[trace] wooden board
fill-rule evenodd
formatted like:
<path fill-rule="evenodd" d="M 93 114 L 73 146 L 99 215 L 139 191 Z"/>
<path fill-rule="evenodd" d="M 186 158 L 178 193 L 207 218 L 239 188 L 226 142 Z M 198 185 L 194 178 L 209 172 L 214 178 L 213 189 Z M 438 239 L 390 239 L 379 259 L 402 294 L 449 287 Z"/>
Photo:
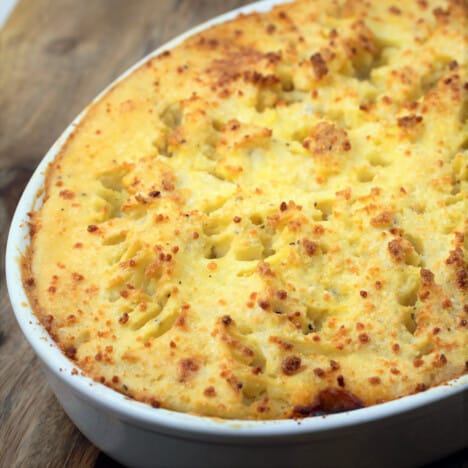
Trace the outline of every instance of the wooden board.
<path fill-rule="evenodd" d="M 9 222 L 23 188 L 42 156 L 69 123 L 99 91 L 139 59 L 163 43 L 202 21 L 249 2 L 245 0 L 41 0 L 21 0 L 0 33 L 0 283 L 0 466 L 11 467 L 53 466 L 82 467 L 110 465 L 109 461 L 78 432 L 57 403 L 43 376 L 38 362 L 16 324 L 7 295 L 4 274 L 4 252 Z"/>

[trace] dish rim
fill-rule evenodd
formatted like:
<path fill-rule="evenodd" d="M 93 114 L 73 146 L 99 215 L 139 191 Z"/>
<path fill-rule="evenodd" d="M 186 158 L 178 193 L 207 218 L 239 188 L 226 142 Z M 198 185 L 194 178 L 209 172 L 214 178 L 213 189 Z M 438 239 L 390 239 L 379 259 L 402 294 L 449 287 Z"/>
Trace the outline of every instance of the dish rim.
<path fill-rule="evenodd" d="M 62 381 L 84 400 L 96 407 L 105 409 L 138 426 L 161 432 L 194 437 L 210 436 L 219 439 L 281 437 L 316 434 L 347 428 L 406 413 L 454 396 L 468 390 L 468 373 L 422 392 L 368 407 L 346 412 L 298 419 L 270 420 L 227 420 L 179 412 L 161 408 L 157 409 L 128 397 L 82 374 L 77 366 L 64 355 L 33 313 L 21 279 L 21 257 L 29 243 L 28 212 L 41 206 L 45 175 L 49 164 L 53 161 L 92 105 L 117 84 L 150 59 L 178 45 L 188 38 L 214 25 L 229 21 L 241 13 L 266 12 L 276 5 L 288 3 L 292 0 L 261 0 L 227 12 L 205 22 L 172 39 L 141 59 L 118 77 L 93 99 L 89 105 L 71 122 L 42 159 L 30 179 L 19 201 L 10 225 L 5 258 L 7 288 L 14 313 L 24 335 L 41 361 L 58 379 Z"/>

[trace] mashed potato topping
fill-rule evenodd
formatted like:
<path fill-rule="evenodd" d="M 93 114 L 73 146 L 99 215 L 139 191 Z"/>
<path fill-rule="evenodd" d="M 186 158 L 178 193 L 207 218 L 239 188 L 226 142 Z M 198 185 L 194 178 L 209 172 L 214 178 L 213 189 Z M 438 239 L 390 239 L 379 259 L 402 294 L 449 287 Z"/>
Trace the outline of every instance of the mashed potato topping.
<path fill-rule="evenodd" d="M 420 391 L 468 372 L 467 245 L 468 130 L 467 117 L 467 10 L 465 1 L 348 1 L 305 0 L 274 8 L 270 13 L 245 15 L 194 36 L 172 50 L 151 58 L 92 105 L 48 171 L 44 205 L 31 215 L 32 245 L 24 260 L 24 279 L 34 310 L 63 351 L 86 374 L 137 400 L 179 411 L 226 418 L 268 419 L 306 416 L 359 408 Z"/>

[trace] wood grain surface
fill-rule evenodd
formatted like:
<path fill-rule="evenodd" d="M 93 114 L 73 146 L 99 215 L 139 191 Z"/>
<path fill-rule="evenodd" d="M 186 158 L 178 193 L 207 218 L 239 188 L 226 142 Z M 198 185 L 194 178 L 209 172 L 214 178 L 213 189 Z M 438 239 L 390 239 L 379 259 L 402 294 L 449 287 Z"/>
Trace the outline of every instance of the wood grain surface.
<path fill-rule="evenodd" d="M 120 466 L 104 455 L 81 435 L 58 405 L 41 372 L 40 365 L 18 328 L 8 300 L 4 274 L 4 252 L 9 223 L 22 190 L 39 161 L 54 141 L 74 117 L 99 91 L 136 61 L 172 37 L 209 18 L 249 2 L 245 0 L 21 0 L 0 33 L 0 467 L 87 467 Z M 466 450 L 430 467 L 468 468 Z"/>
<path fill-rule="evenodd" d="M 163 43 L 202 21 L 249 2 L 245 0 L 20 0 L 0 34 L 0 467 L 71 467 L 118 466 L 104 456 L 81 435 L 58 405 L 41 372 L 39 363 L 20 332 L 13 315 L 6 290 L 4 271 L 4 252 L 9 223 L 17 202 L 26 183 L 41 158 L 69 123 L 99 91 L 139 59 Z"/>

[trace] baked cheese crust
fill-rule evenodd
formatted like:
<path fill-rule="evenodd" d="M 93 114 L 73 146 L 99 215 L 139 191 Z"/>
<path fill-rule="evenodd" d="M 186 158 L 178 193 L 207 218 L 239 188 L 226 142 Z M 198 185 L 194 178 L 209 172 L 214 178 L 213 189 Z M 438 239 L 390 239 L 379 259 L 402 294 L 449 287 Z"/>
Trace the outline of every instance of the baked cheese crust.
<path fill-rule="evenodd" d="M 467 4 L 463 1 L 348 1 L 305 0 L 277 7 L 267 14 L 247 14 L 193 36 L 179 46 L 150 59 L 93 104 L 48 170 L 44 205 L 31 215 L 32 246 L 24 259 L 24 281 L 35 312 L 57 343 L 85 374 L 131 397 L 157 407 L 221 418 L 264 419 L 299 417 L 354 409 L 394 399 L 437 385 L 467 372 L 467 189 L 468 185 L 467 62 Z"/>

